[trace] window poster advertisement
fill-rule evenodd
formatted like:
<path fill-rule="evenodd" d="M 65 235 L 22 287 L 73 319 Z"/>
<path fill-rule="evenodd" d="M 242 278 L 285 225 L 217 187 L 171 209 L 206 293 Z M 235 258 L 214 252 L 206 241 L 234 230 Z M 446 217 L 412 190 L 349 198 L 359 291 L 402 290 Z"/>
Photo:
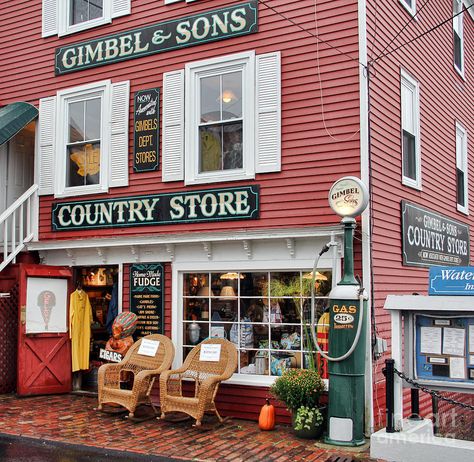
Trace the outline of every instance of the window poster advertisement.
<path fill-rule="evenodd" d="M 164 330 L 164 325 L 163 278 L 164 274 L 163 267 L 160 263 L 153 263 L 149 264 L 134 264 L 130 266 L 130 310 L 138 316 L 137 328 L 134 335 L 139 338 L 152 334 L 163 334 Z"/>
<path fill-rule="evenodd" d="M 68 283 L 67 279 L 53 278 L 42 278 L 28 277 L 27 284 L 26 317 L 25 321 L 26 327 L 26 334 L 45 333 L 62 333 L 67 332 L 67 293 Z"/>

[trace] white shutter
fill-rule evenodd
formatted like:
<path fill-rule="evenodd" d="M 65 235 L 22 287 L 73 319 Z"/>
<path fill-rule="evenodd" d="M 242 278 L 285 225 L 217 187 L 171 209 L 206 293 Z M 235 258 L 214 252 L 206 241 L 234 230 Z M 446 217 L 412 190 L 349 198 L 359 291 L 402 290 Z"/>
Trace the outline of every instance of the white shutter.
<path fill-rule="evenodd" d="M 162 136 L 162 182 L 184 180 L 184 70 L 163 73 L 163 113 Z"/>
<path fill-rule="evenodd" d="M 256 164 L 255 168 L 257 173 L 272 172 L 276 172 L 281 171 L 281 79 L 280 75 L 281 61 L 280 52 L 256 55 Z"/>
<path fill-rule="evenodd" d="M 110 174 L 109 187 L 128 186 L 129 157 L 129 139 L 128 132 L 129 110 L 129 81 L 116 83 L 111 85 L 110 126 Z"/>
<path fill-rule="evenodd" d="M 38 194 L 43 195 L 54 194 L 55 148 L 55 134 L 56 112 L 56 97 L 39 99 L 39 110 L 38 129 L 39 137 L 37 163 L 37 170 L 38 174 L 37 179 L 39 187 Z"/>
<path fill-rule="evenodd" d="M 131 13 L 131 0 L 112 0 L 112 18 L 113 18 L 129 14 Z"/>
<path fill-rule="evenodd" d="M 58 34 L 58 0 L 43 0 L 42 13 L 42 37 L 46 37 Z"/>

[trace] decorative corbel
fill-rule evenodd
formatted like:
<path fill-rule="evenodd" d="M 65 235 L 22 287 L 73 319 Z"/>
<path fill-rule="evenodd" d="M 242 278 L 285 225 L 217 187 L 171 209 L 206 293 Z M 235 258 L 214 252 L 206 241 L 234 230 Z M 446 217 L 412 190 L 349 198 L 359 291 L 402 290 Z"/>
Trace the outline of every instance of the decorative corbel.
<path fill-rule="evenodd" d="M 295 245 L 295 239 L 293 238 L 287 238 L 286 240 L 286 244 L 289 251 L 290 255 L 291 258 L 295 258 L 295 250 L 296 252 Z"/>
<path fill-rule="evenodd" d="M 71 260 L 71 266 L 75 266 L 76 264 L 76 256 L 74 252 L 70 249 L 66 249 L 66 253 L 67 255 Z"/>
<path fill-rule="evenodd" d="M 247 240 L 243 240 L 242 242 L 245 253 L 246 251 L 247 257 L 250 261 L 252 258 L 252 246 L 251 241 Z"/>
<path fill-rule="evenodd" d="M 173 244 L 167 244 L 165 245 L 166 249 L 166 253 L 167 252 L 169 256 L 171 261 L 174 261 L 175 255 L 175 245 Z"/>
<path fill-rule="evenodd" d="M 203 248 L 205 252 L 207 255 L 208 260 L 211 260 L 212 258 L 212 244 L 209 242 L 203 242 Z"/>

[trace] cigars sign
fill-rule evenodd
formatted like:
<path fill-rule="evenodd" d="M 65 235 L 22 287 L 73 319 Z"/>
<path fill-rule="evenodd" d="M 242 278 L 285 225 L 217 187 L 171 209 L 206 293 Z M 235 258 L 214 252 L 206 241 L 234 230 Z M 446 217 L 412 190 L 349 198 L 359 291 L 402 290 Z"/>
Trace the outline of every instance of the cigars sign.
<path fill-rule="evenodd" d="M 469 226 L 465 224 L 438 213 L 411 203 L 401 201 L 402 216 L 403 250 L 403 264 L 407 266 L 465 266 L 469 265 L 470 248 L 469 243 Z"/>
<path fill-rule="evenodd" d="M 254 219 L 259 218 L 259 185 L 232 188 L 216 189 L 176 193 L 170 193 L 99 200 L 80 201 L 52 204 L 52 227 L 53 231 L 84 229 L 94 229 L 184 223 Z"/>
<path fill-rule="evenodd" d="M 204 12 L 200 14 L 162 22 L 151 25 L 88 41 L 57 48 L 55 54 L 55 70 L 56 76 L 80 70 L 177 49 L 257 32 L 258 9 L 256 0 L 252 0 L 246 3 L 238 4 Z"/>

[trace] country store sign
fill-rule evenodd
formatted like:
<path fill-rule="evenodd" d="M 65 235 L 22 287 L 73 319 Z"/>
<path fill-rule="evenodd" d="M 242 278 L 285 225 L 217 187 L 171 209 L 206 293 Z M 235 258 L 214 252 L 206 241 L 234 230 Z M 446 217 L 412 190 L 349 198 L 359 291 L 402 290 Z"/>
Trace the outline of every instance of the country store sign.
<path fill-rule="evenodd" d="M 258 28 L 257 21 L 258 9 L 256 0 L 205 12 L 200 14 L 163 22 L 76 44 L 67 45 L 56 49 L 55 58 L 55 74 L 59 75 L 80 70 L 181 48 L 257 32 Z"/>
<path fill-rule="evenodd" d="M 257 219 L 259 215 L 259 185 L 232 188 L 216 189 L 178 193 L 170 193 L 109 199 L 58 203 L 52 205 L 52 225 L 53 231 L 59 231 L 75 229 L 99 229 L 103 228 L 169 224 L 250 219 Z"/>
<path fill-rule="evenodd" d="M 469 226 L 465 224 L 451 219 L 445 216 L 417 205 L 401 201 L 402 214 L 403 264 L 409 266 L 459 266 L 468 265 L 470 252 L 469 239 Z"/>

